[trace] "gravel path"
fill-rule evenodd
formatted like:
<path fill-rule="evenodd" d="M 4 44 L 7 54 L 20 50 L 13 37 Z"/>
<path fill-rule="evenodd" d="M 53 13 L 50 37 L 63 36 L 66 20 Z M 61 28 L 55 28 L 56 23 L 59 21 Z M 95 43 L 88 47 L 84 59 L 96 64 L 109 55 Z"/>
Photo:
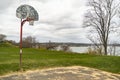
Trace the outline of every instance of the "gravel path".
<path fill-rule="evenodd" d="M 120 80 L 120 75 L 118 74 L 109 73 L 104 71 L 99 70 L 91 68 L 78 66 L 75 66 L 71 67 L 64 67 L 54 68 L 42 70 L 30 71 L 29 71 L 22 73 L 17 73 L 9 75 L 3 76 L 0 77 L 0 80 Z"/>

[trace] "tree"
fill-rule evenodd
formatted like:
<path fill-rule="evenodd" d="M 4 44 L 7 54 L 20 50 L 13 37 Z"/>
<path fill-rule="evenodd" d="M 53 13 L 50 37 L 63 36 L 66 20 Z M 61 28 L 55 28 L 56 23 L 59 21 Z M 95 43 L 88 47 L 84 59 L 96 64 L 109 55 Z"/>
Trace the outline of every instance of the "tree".
<path fill-rule="evenodd" d="M 35 46 L 36 42 L 36 38 L 31 36 L 27 36 L 26 38 L 23 38 L 23 47 L 31 47 Z"/>
<path fill-rule="evenodd" d="M 7 35 L 1 34 L 0 35 L 0 42 L 5 40 L 6 36 Z"/>
<path fill-rule="evenodd" d="M 118 55 L 116 54 L 117 50 L 117 47 L 119 43 L 117 41 L 113 41 L 112 43 L 111 41 L 112 45 L 111 43 L 108 49 L 109 54 L 113 56 L 114 56 Z"/>
<path fill-rule="evenodd" d="M 98 39 L 96 40 L 98 40 L 98 44 L 101 44 L 103 47 L 103 51 L 104 55 L 107 55 L 107 48 L 109 37 L 109 36 L 111 32 L 114 28 L 115 26 L 116 28 L 115 23 L 113 19 L 115 18 L 115 17 L 117 10 L 117 9 L 119 5 L 117 3 L 116 5 L 116 0 L 89 0 L 88 2 L 88 6 L 90 7 L 88 11 L 85 15 L 84 26 L 85 27 L 90 27 L 91 31 L 92 30 L 91 32 L 96 34 Z"/>
<path fill-rule="evenodd" d="M 54 43 L 50 41 L 48 41 L 50 42 L 46 44 L 46 49 L 49 50 L 56 50 L 57 46 L 54 44 L 56 43 Z"/>
<path fill-rule="evenodd" d="M 68 45 L 63 45 L 65 44 L 61 45 L 61 51 L 67 52 L 71 52 L 70 46 Z"/>

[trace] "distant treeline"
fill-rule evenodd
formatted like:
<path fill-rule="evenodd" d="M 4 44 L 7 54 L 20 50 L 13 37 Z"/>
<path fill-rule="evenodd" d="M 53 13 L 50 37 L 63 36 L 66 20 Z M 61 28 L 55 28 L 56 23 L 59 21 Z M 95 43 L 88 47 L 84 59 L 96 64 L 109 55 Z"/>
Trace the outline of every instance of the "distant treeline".
<path fill-rule="evenodd" d="M 90 46 L 94 44 L 82 43 L 69 43 L 65 42 L 67 43 L 62 42 L 64 43 L 60 42 L 61 43 L 57 42 L 47 42 L 45 43 L 39 43 L 37 44 L 44 45 L 53 44 L 57 46 L 63 45 L 72 46 L 77 46 L 75 47 L 84 46 Z"/>
<path fill-rule="evenodd" d="M 36 44 L 43 45 L 53 44 L 57 46 L 64 45 L 71 46 L 72 47 L 73 46 L 78 47 L 83 46 L 81 47 L 86 46 L 94 46 L 94 44 L 88 43 L 69 43 L 65 42 L 67 43 L 63 42 L 64 43 L 60 42 L 61 43 L 57 42 L 48 42 L 44 43 L 38 43 Z M 120 44 L 108 44 L 108 46 L 120 46 Z M 103 44 L 99 44 L 97 45 L 101 45 Z"/>

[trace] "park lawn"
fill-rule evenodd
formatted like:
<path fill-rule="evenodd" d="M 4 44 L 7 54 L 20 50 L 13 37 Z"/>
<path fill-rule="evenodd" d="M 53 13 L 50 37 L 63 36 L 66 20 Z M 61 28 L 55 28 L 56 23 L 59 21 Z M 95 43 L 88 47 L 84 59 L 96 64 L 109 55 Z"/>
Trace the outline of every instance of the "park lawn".
<path fill-rule="evenodd" d="M 82 54 L 68 53 L 60 51 L 52 51 L 36 49 L 28 48 L 24 48 L 23 51 L 22 60 L 23 64 L 22 63 L 23 69 L 24 71 L 29 70 L 33 70 L 46 68 L 57 67 L 75 66 L 85 66 L 94 68 L 110 72 L 120 74 L 120 56 L 100 56 L 94 55 Z M 14 72 L 18 72 L 19 70 L 19 48 L 15 47 L 0 47 L 0 75 L 2 75 Z"/>

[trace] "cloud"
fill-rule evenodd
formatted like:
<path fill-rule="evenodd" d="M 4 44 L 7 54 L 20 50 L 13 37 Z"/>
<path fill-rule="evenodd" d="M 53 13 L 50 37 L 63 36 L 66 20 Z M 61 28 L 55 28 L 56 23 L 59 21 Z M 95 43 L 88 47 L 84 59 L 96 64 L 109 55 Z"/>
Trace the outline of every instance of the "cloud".
<path fill-rule="evenodd" d="M 1 1 L 0 2 L 0 12 L 3 13 L 4 13 L 7 8 L 11 5 L 12 5 L 14 0 L 3 0 Z"/>
<path fill-rule="evenodd" d="M 4 34 L 8 35 L 8 39 L 12 39 L 18 41 L 19 37 L 20 21 L 21 20 L 16 17 L 16 8 L 22 4 L 28 4 L 32 6 L 38 11 L 39 15 L 39 19 L 38 23 L 37 20 L 34 25 L 35 26 L 29 26 L 27 22 L 24 26 L 23 37 L 31 35 L 37 37 L 38 40 L 42 42 L 45 42 L 50 40 L 53 41 L 58 41 L 65 42 L 69 41 L 78 42 L 83 42 L 85 38 L 85 30 L 81 28 L 82 24 L 83 16 L 86 9 L 85 5 L 85 1 L 81 0 L 27 0 L 22 0 L 18 1 L 14 0 L 10 1 L 9 0 L 5 0 L 2 2 L 1 0 L 1 3 L 5 3 L 6 5 L 2 5 L 0 6 L 0 10 L 3 6 L 5 10 L 5 13 L 0 14 L 0 18 L 1 16 L 2 20 L 0 20 L 0 33 L 4 33 Z M 4 12 L 3 10 L 0 11 Z M 7 7 L 7 3 L 8 5 Z"/>

